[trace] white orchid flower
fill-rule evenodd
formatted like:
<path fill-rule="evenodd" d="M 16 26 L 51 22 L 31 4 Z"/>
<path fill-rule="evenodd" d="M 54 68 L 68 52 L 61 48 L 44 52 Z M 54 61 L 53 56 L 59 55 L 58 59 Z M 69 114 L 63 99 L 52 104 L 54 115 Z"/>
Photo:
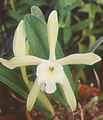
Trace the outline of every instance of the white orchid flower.
<path fill-rule="evenodd" d="M 27 109 L 30 111 L 32 108 L 41 89 L 44 84 L 46 85 L 45 90 L 48 93 L 54 93 L 56 90 L 56 83 L 62 84 L 61 85 L 61 86 L 64 92 L 64 94 L 70 107 L 73 111 L 76 109 L 76 99 L 72 89 L 63 69 L 63 65 L 74 64 L 82 64 L 91 65 L 101 60 L 101 58 L 97 55 L 93 53 L 77 54 L 73 54 L 63 58 L 56 60 L 55 51 L 57 39 L 58 31 L 58 22 L 57 13 L 54 9 L 54 11 L 52 11 L 48 19 L 47 28 L 48 34 L 49 50 L 50 54 L 49 56 L 49 60 L 44 59 L 29 55 L 25 55 L 25 42 L 24 38 L 25 36 L 23 24 L 23 21 L 19 24 L 14 37 L 13 51 L 15 55 L 15 57 L 10 60 L 6 60 L 1 58 L 0 60 L 4 66 L 9 67 L 7 68 L 13 69 L 20 66 L 34 65 L 38 65 L 36 73 L 37 77 L 28 96 L 27 101 Z"/>

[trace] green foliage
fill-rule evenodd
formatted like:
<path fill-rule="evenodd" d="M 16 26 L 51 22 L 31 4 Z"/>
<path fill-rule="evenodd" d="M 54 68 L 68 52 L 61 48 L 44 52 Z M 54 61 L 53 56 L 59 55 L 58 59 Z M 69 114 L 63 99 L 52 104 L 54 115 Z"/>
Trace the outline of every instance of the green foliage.
<path fill-rule="evenodd" d="M 27 87 L 26 87 L 24 82 L 23 81 L 14 70 L 11 70 L 7 68 L 2 65 L 0 65 L 0 81 L 4 83 L 6 85 L 11 88 L 15 91 L 20 95 L 25 98 L 27 98 L 28 92 L 28 91 Z"/>
<path fill-rule="evenodd" d="M 25 27 L 28 41 L 30 46 L 31 52 L 33 55 L 44 58 L 47 56 L 48 56 L 48 45 L 47 36 L 46 32 L 47 34 L 46 23 L 41 19 L 39 19 L 39 17 L 33 15 L 29 15 L 27 16 L 26 16 L 24 20 L 25 22 Z"/>

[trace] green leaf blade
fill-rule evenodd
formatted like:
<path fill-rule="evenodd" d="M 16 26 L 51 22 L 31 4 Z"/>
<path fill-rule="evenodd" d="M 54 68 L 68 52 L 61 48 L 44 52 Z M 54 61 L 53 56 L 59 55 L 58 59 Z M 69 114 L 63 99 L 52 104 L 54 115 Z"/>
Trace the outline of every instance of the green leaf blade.
<path fill-rule="evenodd" d="M 38 57 L 47 58 L 47 57 L 49 53 L 48 47 L 47 34 L 46 23 L 42 20 L 37 17 L 38 16 L 31 15 L 27 15 L 29 16 L 26 16 L 24 20 L 26 33 L 27 37 L 31 50 L 32 54 Z"/>
<path fill-rule="evenodd" d="M 40 18 L 45 21 L 45 19 L 43 14 L 41 10 L 41 9 L 36 6 L 32 6 L 31 10 L 31 14 L 36 16 Z"/>

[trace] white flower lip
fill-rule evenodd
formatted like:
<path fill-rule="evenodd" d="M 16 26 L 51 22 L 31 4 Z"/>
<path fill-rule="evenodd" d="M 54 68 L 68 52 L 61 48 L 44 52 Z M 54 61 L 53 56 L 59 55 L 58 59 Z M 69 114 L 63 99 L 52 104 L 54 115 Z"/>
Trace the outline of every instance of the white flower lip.
<path fill-rule="evenodd" d="M 63 83 L 63 81 L 65 74 L 63 70 L 63 68 L 61 64 L 54 63 L 48 60 L 48 61 L 45 62 L 40 64 L 39 66 L 38 64 L 36 75 L 37 73 L 38 82 L 39 86 L 41 83 L 45 83 L 46 85 L 46 92 L 48 93 L 52 93 L 56 91 L 56 83 L 64 84 Z"/>

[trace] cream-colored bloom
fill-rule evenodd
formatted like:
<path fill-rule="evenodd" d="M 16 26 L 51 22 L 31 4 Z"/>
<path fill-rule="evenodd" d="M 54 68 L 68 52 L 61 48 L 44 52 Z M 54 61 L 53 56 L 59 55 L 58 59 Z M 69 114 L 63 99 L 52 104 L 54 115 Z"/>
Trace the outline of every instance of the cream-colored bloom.
<path fill-rule="evenodd" d="M 64 72 L 63 67 L 62 65 L 75 64 L 84 64 L 91 65 L 101 60 L 101 58 L 97 55 L 93 53 L 77 54 L 73 54 L 63 58 L 56 60 L 55 51 L 57 39 L 58 31 L 58 22 L 57 13 L 54 9 L 54 11 L 52 11 L 48 19 L 47 28 L 48 33 L 49 51 L 50 51 L 49 60 L 47 60 L 33 56 L 27 55 L 25 53 L 25 33 L 23 25 L 23 21 L 20 22 L 15 33 L 13 45 L 13 51 L 15 55 L 15 57 L 10 60 L 5 60 L 1 58 L 0 60 L 2 63 L 2 64 L 11 69 L 14 69 L 15 67 L 31 65 L 38 65 L 36 73 L 37 77 L 28 96 L 27 103 L 27 109 L 30 111 L 32 108 L 34 104 L 40 90 L 43 84 L 45 84 L 46 85 L 45 90 L 48 93 L 52 93 L 56 91 L 56 83 L 61 84 L 61 86 L 63 90 L 68 103 L 73 111 L 75 110 L 76 106 L 76 101 L 75 96 L 68 80 Z"/>

